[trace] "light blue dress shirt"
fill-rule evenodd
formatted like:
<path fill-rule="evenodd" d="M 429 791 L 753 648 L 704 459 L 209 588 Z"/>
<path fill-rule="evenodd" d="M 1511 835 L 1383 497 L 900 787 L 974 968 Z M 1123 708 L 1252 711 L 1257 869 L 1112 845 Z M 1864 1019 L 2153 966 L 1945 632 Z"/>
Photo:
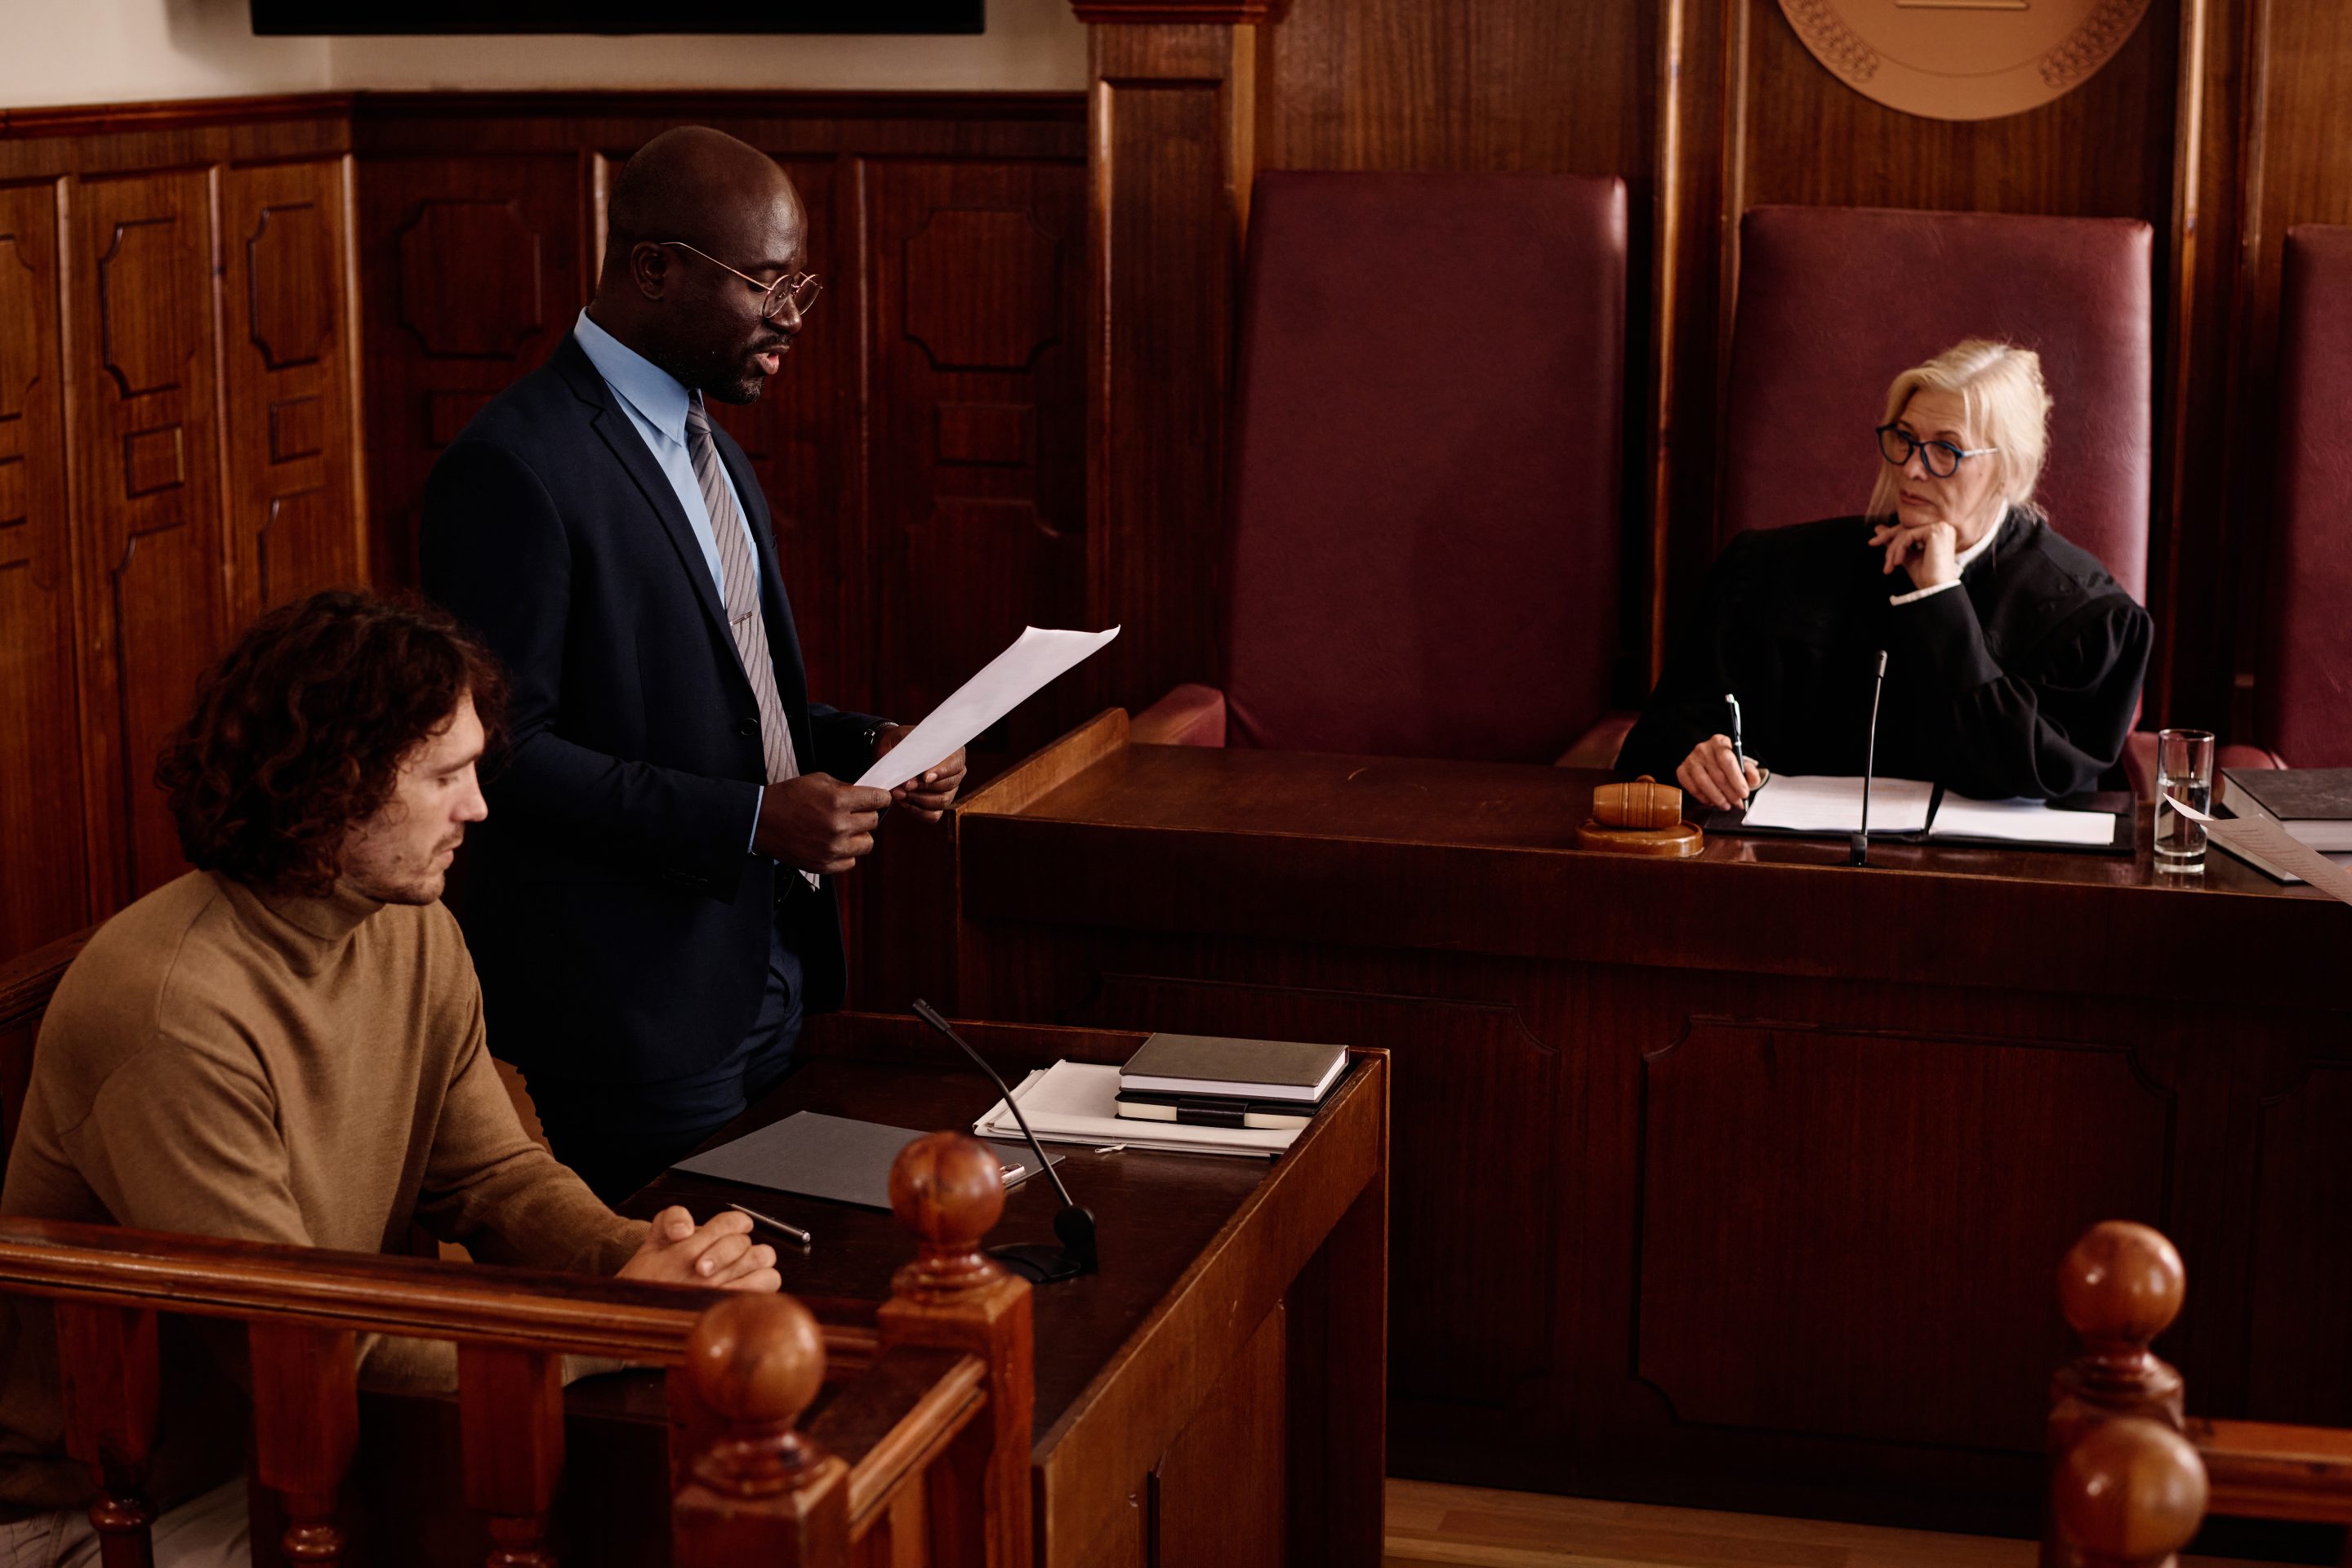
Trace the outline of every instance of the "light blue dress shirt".
<path fill-rule="evenodd" d="M 688 390 L 671 375 L 604 331 L 583 310 L 576 321 L 574 334 L 677 494 L 723 602 L 723 577 L 714 531 L 687 442 L 686 419 L 691 399 Z M 721 464 L 721 476 L 748 530 L 749 509 Z M 751 560 L 760 561 L 756 546 L 750 547 Z"/>
<path fill-rule="evenodd" d="M 714 531 L 687 443 L 686 418 L 692 395 L 673 376 L 603 330 L 583 309 L 573 333 L 676 492 L 724 604 L 723 576 Z M 721 473 L 747 531 L 749 512 L 722 464 Z M 751 837 L 757 837 L 758 803 L 764 795 L 764 784 L 756 797 Z M 749 552 L 755 564 L 760 558 L 754 544 Z"/>

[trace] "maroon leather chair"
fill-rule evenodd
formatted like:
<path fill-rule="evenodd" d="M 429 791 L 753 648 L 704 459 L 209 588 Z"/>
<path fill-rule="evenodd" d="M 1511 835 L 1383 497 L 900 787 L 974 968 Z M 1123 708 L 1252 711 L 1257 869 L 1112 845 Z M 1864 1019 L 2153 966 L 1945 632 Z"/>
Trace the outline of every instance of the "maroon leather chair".
<path fill-rule="evenodd" d="M 1266 173 L 1255 182 L 1244 277 L 1228 490 L 1232 543 L 1222 629 L 1224 686 L 1181 688 L 1137 719 L 1139 740 L 1446 758 L 1549 762 L 1604 710 L 1618 604 L 1626 203 L 1618 179 L 1519 174 Z"/>
<path fill-rule="evenodd" d="M 2352 456 L 2344 451 L 2347 411 L 2352 411 L 2352 226 L 2301 226 L 2289 230 L 2284 249 L 2279 369 L 2276 510 L 2259 709 L 2263 742 L 2292 766 L 2352 767 Z"/>
<path fill-rule="evenodd" d="M 2152 230 L 2142 221 L 1871 209 L 1759 206 L 1743 216 L 1717 537 L 1862 510 L 1881 463 L 1872 435 L 1894 375 L 1968 337 L 1999 338 L 2037 350 L 2053 401 L 2048 460 L 2036 493 L 2059 532 L 2092 552 L 2129 592 L 2144 600 L 2152 447 Z"/>
<path fill-rule="evenodd" d="M 1738 532 L 1863 511 L 1881 463 L 1872 433 L 1882 418 L 1885 391 L 1897 374 L 1971 336 L 2004 339 L 2038 351 L 2053 400 L 2049 454 L 2037 495 L 2060 533 L 2092 551 L 2135 596 L 2144 600 L 2152 445 L 2152 232 L 2145 222 L 1884 209 L 1766 205 L 1744 214 L 1717 523 L 1717 545 Z M 1606 766 L 1633 720 L 1624 714 L 1562 762 Z"/>

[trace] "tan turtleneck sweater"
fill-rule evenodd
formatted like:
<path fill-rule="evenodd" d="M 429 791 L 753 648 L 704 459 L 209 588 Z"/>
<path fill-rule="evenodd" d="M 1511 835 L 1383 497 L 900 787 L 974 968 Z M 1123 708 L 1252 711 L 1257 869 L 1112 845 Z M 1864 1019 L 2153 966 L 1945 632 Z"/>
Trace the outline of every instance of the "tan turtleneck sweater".
<path fill-rule="evenodd" d="M 487 1051 L 478 984 L 457 924 L 444 906 L 383 905 L 342 891 L 323 900 L 266 896 L 214 873 L 189 872 L 106 921 L 62 979 L 38 1036 L 30 1087 L 0 1198 L 5 1214 L 367 1252 L 403 1249 L 412 1220 L 487 1260 L 603 1274 L 615 1270 L 643 1241 L 645 1225 L 619 1217 L 524 1132 Z M 63 1458 L 53 1319 L 42 1305 L 0 1297 L 0 1501 L 24 1506 L 76 1507 L 90 1498 L 88 1472 Z M 362 1378 L 373 1385 L 449 1386 L 455 1380 L 450 1345 L 383 1338 L 363 1345 Z M 218 1449 L 217 1422 L 173 1420 L 167 1405 L 163 1441 Z M 200 1477 L 206 1467 L 159 1451 L 155 1491 L 168 1502 L 174 1475 Z"/>

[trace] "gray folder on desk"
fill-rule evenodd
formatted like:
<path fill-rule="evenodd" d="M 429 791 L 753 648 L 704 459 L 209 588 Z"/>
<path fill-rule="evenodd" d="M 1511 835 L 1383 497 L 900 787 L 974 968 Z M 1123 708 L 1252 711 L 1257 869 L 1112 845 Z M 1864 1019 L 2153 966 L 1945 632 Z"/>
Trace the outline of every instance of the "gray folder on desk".
<path fill-rule="evenodd" d="M 887 1211 L 889 1172 L 898 1153 L 921 1131 L 803 1110 L 677 1164 L 674 1169 L 709 1178 Z M 1009 1189 L 1036 1172 L 1035 1157 L 1024 1145 L 990 1142 L 985 1145 L 996 1153 Z"/>

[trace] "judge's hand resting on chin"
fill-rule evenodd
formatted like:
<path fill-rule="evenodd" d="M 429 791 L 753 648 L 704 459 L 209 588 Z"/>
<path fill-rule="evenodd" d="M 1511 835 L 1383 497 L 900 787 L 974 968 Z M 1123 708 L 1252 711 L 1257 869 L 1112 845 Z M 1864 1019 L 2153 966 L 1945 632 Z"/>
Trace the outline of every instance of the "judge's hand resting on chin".
<path fill-rule="evenodd" d="M 1958 581 L 1958 531 L 1953 522 L 1939 519 L 1916 524 L 1884 520 L 1875 525 L 1869 541 L 1871 547 L 1884 549 L 1883 575 L 1907 567 L 1915 589 L 1928 589 Z"/>
<path fill-rule="evenodd" d="M 1745 805 L 1748 796 L 1763 784 L 1764 773 L 1752 759 L 1740 760 L 1726 734 L 1714 734 L 1696 745 L 1676 769 L 1676 781 L 1686 793 L 1715 809 L 1727 810 Z"/>
<path fill-rule="evenodd" d="M 779 1292 L 782 1284 L 772 1247 L 750 1241 L 751 1217 L 730 1210 L 698 1226 L 688 1208 L 673 1205 L 656 1215 L 641 1248 L 617 1272 L 621 1278 L 754 1292 Z"/>

